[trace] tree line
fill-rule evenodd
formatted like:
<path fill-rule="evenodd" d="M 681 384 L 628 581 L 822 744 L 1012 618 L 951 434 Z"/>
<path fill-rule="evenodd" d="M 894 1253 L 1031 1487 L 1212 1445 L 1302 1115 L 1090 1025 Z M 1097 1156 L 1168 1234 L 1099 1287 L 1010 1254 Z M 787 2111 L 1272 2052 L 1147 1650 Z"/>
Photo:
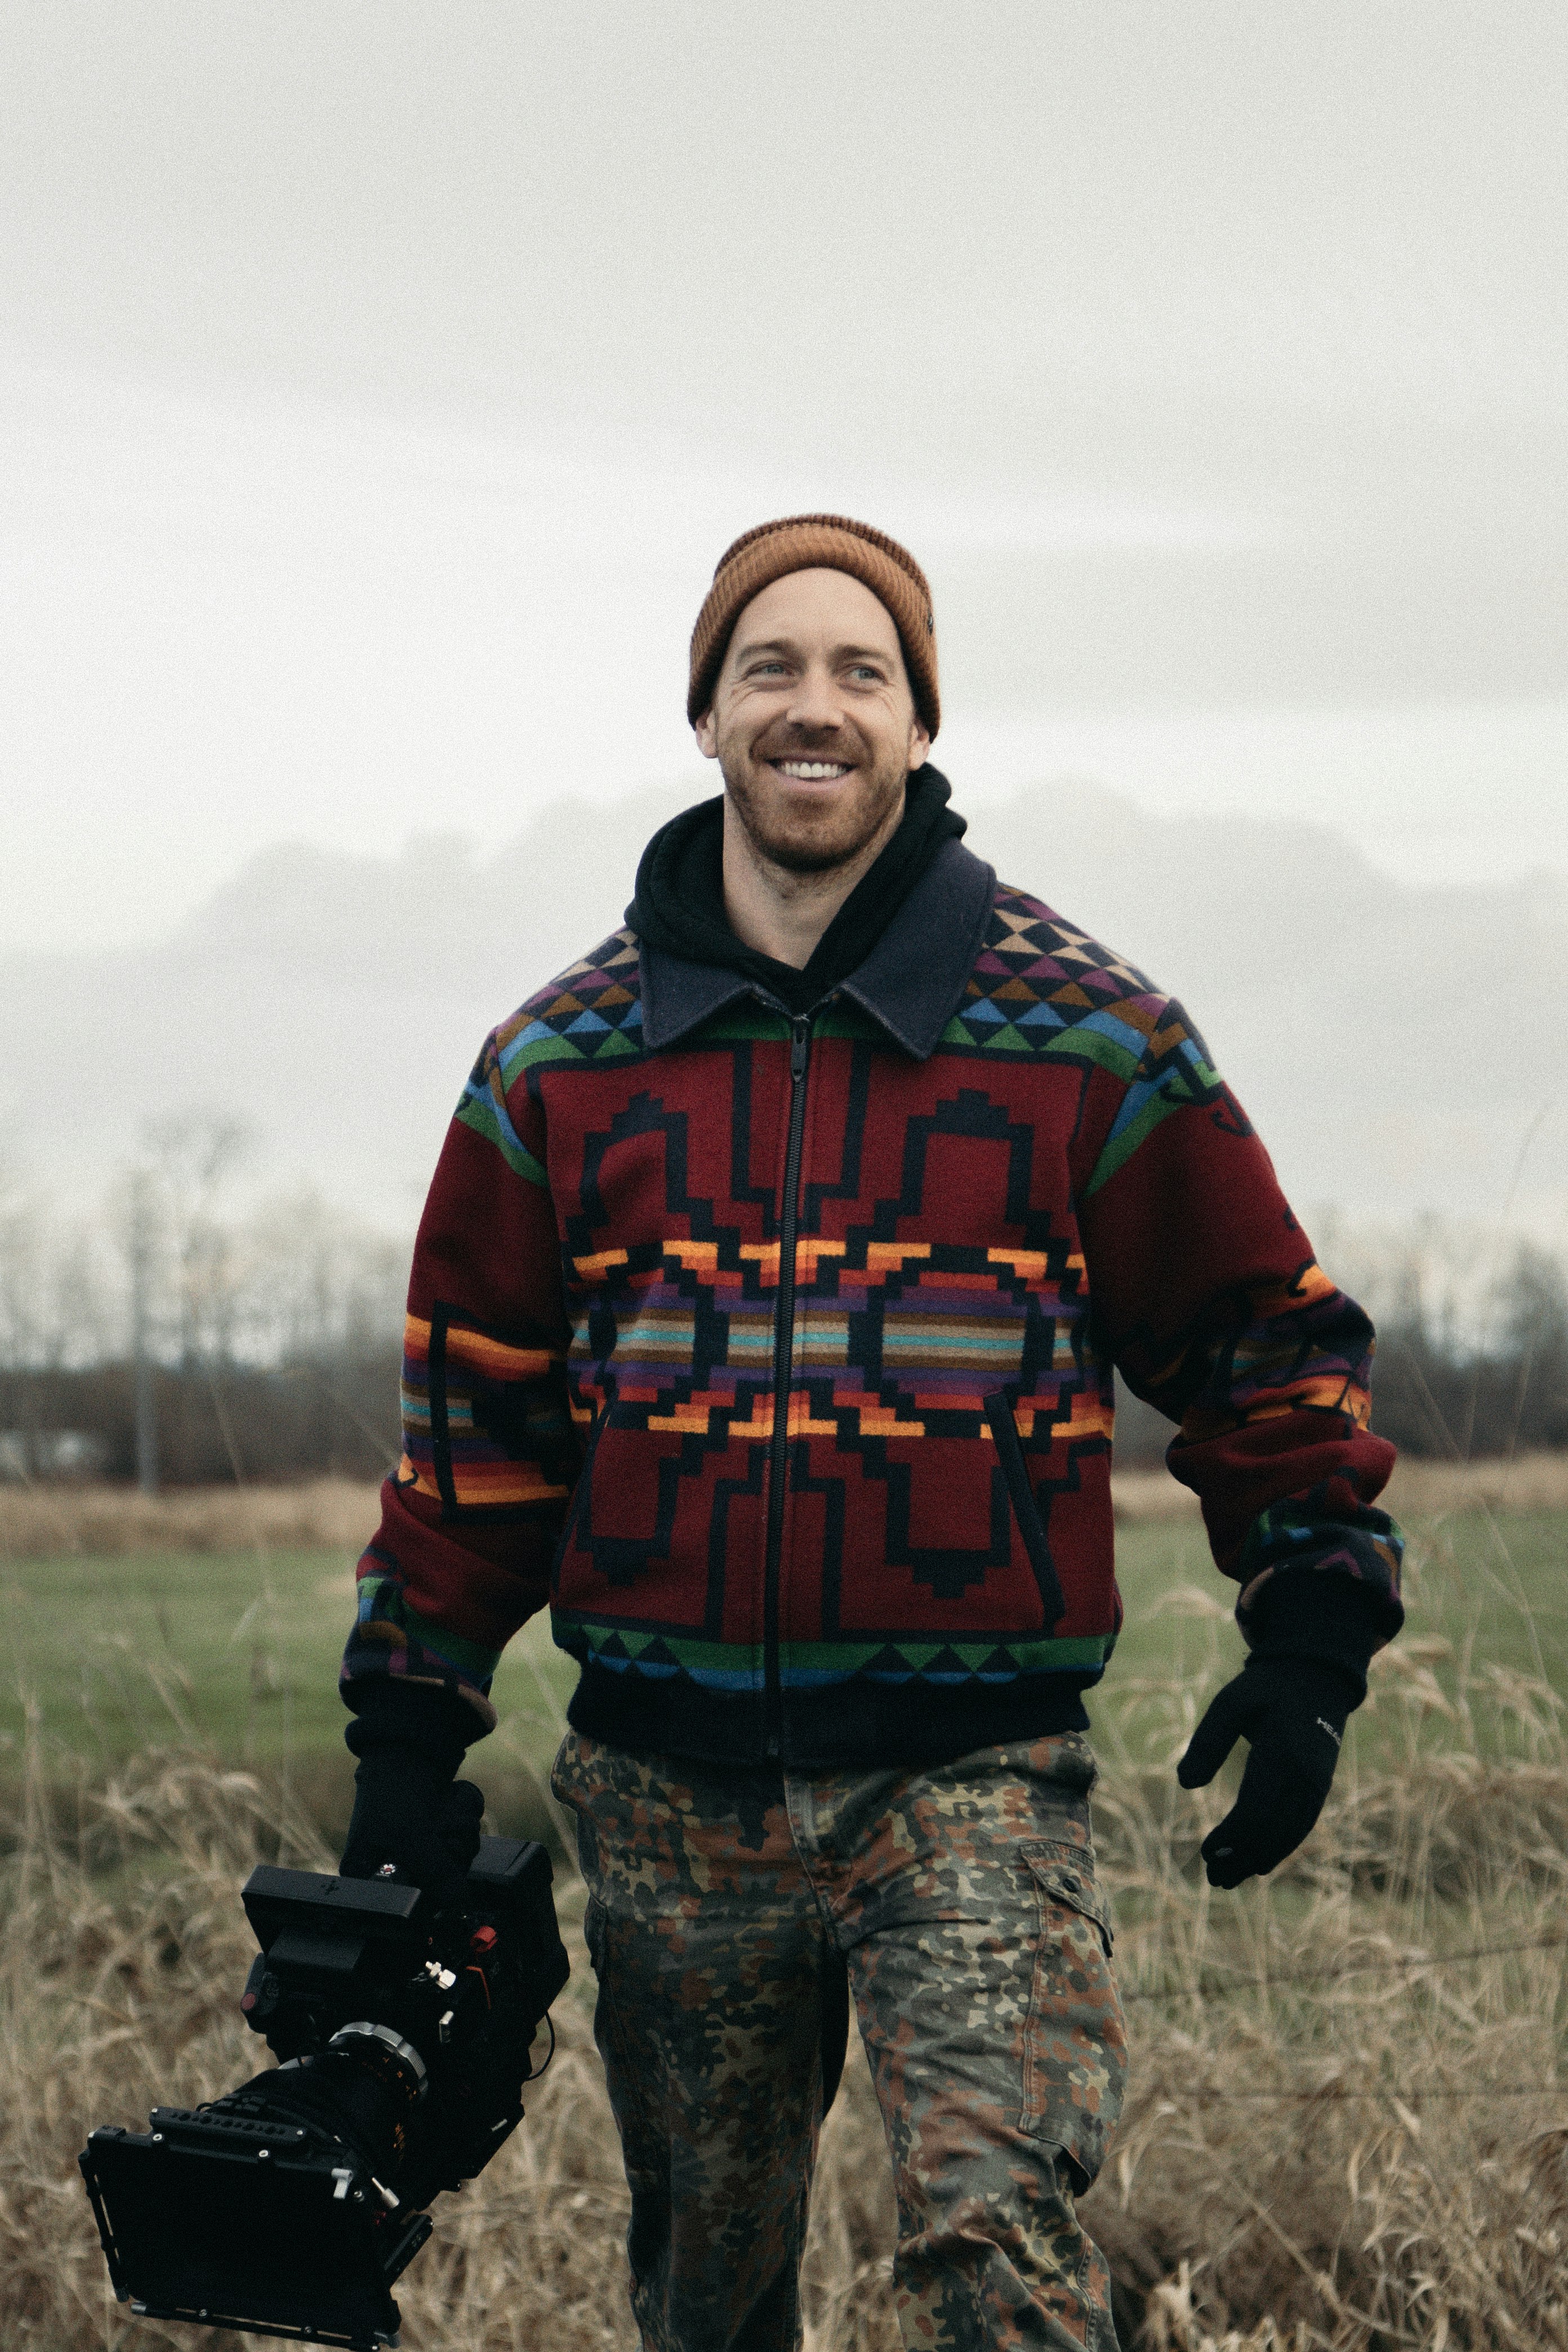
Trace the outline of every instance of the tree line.
<path fill-rule="evenodd" d="M 398 1363 L 409 1242 L 372 1230 L 307 1187 L 258 1199 L 243 1188 L 254 1140 L 239 1123 L 200 1111 L 150 1127 L 136 1160 L 107 1199 L 88 1213 L 63 1216 L 16 1176 L 0 1177 L 0 1469 L 21 1477 L 87 1473 L 157 1486 L 316 1475 L 379 1475 L 396 1459 Z"/>
<path fill-rule="evenodd" d="M 370 1229 L 308 1188 L 258 1198 L 243 1184 L 254 1141 L 236 1121 L 195 1111 L 151 1128 L 113 1193 L 86 1214 L 63 1215 L 17 1177 L 0 1171 L 0 1475 L 37 1477 L 88 1474 L 157 1486 L 339 1475 L 378 1477 L 396 1459 L 398 1363 L 409 1240 Z M 1410 1454 L 1459 1459 L 1568 1446 L 1568 1281 L 1562 1260 L 1538 1244 L 1517 1244 L 1490 1275 L 1478 1279 L 1474 1245 L 1430 1223 L 1403 1237 L 1342 1241 L 1328 1255 L 1378 1320 L 1373 1425 Z M 1124 1396 L 1118 1428 L 1118 1458 L 1125 1467 L 1157 1465 L 1173 1432 L 1168 1421 Z"/>

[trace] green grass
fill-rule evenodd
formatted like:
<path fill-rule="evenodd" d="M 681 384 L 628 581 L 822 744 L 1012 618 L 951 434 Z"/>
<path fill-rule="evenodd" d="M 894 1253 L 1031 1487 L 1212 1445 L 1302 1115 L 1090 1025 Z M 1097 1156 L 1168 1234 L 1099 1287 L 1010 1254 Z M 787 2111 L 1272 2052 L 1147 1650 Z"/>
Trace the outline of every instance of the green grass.
<path fill-rule="evenodd" d="M 1453 1745 L 1455 1726 L 1468 1723 L 1468 1739 L 1483 1757 L 1542 1755 L 1552 1746 L 1568 1685 L 1568 1512 L 1494 1517 L 1475 1511 L 1406 1526 L 1406 1631 L 1373 1667 L 1372 1701 L 1352 1721 L 1353 1753 L 1374 1767 Z M 1122 1748 L 1142 1761 L 1169 1748 L 1194 1697 L 1237 1668 L 1243 1653 L 1231 1616 L 1232 1589 L 1215 1574 L 1201 1528 L 1191 1521 L 1122 1529 L 1119 1535 L 1119 1577 L 1127 1608 L 1127 1622 L 1101 1690 L 1089 1699 L 1099 1741 L 1109 1758 Z M 1177 1706 L 1173 1688 L 1188 1696 L 1186 1708 Z"/>
<path fill-rule="evenodd" d="M 351 1797 L 335 1668 L 352 1611 L 352 1563 L 345 1552 L 313 1551 L 61 1557 L 9 1562 L 0 1569 L 0 1780 L 14 1780 L 27 1697 L 39 1709 L 46 1747 L 100 1769 L 142 1748 L 191 1736 L 229 1759 L 287 1773 L 322 1820 L 336 1824 Z M 1452 1739 L 1455 1717 L 1468 1711 L 1482 1754 L 1532 1754 L 1555 1732 L 1554 1691 L 1568 1692 L 1568 1513 L 1492 1519 L 1476 1512 L 1415 1529 L 1409 1564 L 1410 1625 L 1396 1654 L 1376 1676 L 1374 1705 L 1355 1720 L 1357 1753 L 1379 1763 Z M 1241 1660 L 1226 1583 L 1215 1574 L 1196 1525 L 1181 1521 L 1122 1528 L 1118 1555 L 1128 1622 L 1105 1684 L 1091 1702 L 1097 1739 L 1108 1759 L 1159 1760 L 1179 1746 L 1199 1697 Z M 533 1808 L 575 1675 L 538 1619 L 510 1645 L 494 1688 L 502 1732 L 474 1752 L 474 1772 L 505 1811 Z"/>
<path fill-rule="evenodd" d="M 341 1552 L 308 1550 L 268 1553 L 161 1553 L 103 1558 L 78 1555 L 8 1562 L 0 1571 L 0 1784 L 15 1780 L 28 1706 L 37 1708 L 47 1755 L 95 1776 L 142 1748 L 192 1739 L 232 1761 L 285 1776 L 325 1826 L 340 1829 L 352 1802 L 352 1760 L 342 1741 L 346 1717 L 337 1689 L 337 1666 L 353 1613 L 353 1559 Z M 500 1825 L 539 1829 L 543 1811 L 537 1783 L 553 1748 L 576 1669 L 551 1643 L 545 1619 L 531 1623 L 510 1646 L 495 1683 L 500 1732 L 474 1751 L 471 1769 Z"/>

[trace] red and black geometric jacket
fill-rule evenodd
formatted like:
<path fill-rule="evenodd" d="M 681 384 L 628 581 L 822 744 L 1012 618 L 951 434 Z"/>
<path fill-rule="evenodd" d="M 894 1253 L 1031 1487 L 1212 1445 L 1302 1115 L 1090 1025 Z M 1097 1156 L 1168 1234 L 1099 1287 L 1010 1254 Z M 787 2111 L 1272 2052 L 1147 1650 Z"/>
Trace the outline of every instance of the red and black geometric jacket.
<path fill-rule="evenodd" d="M 747 978 L 611 936 L 488 1039 L 447 1138 L 418 1234 L 407 1312 L 404 1456 L 359 1571 L 360 1609 L 343 1674 L 447 1685 L 493 1723 L 486 1693 L 505 1642 L 539 1608 L 582 1669 L 572 1722 L 621 1747 L 721 1760 L 818 1763 L 928 1759 L 1087 1722 L 1079 1694 L 1100 1676 L 1120 1625 L 1111 1515 L 1112 1369 L 1180 1425 L 1170 1465 L 1201 1496 L 1216 1562 L 1240 1584 L 1239 1620 L 1255 1631 L 1289 1578 L 1295 1601 L 1358 1586 L 1369 1651 L 1398 1627 L 1399 1537 L 1374 1503 L 1394 1455 L 1367 1428 L 1371 1324 L 1318 1267 L 1260 1144 L 1181 1008 L 1118 956 L 995 876 L 955 840 L 946 843 L 862 965 L 809 1017 L 794 1020 Z"/>

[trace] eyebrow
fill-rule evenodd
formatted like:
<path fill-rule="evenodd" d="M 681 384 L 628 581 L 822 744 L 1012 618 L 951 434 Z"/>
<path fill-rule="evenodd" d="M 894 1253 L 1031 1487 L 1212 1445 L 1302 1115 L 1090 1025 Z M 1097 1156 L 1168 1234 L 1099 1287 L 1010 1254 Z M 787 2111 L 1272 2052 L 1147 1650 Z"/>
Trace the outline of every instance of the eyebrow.
<path fill-rule="evenodd" d="M 795 641 L 780 638 L 742 645 L 736 657 L 738 662 L 762 654 L 779 654 L 798 655 L 799 647 Z M 837 660 L 875 661 L 887 666 L 893 657 L 885 650 L 851 645 L 845 645 L 834 647 L 832 657 Z"/>

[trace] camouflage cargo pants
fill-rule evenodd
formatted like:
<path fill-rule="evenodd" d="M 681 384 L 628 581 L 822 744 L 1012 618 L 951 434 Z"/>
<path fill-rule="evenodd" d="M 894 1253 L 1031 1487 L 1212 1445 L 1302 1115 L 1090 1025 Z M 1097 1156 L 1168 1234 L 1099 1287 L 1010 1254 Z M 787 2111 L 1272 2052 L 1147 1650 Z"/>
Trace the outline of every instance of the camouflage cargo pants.
<path fill-rule="evenodd" d="M 595 2023 L 634 2200 L 628 2242 L 635 2313 L 647 2352 L 794 2352 L 801 2339 L 798 2275 L 822 2107 L 822 2021 L 836 1971 L 846 1966 L 892 2158 L 899 2221 L 893 2285 L 903 2339 L 921 2352 L 1032 2347 L 1114 2352 L 1108 2272 L 1077 2221 L 1073 2198 L 1099 2171 L 1122 2100 L 1126 2042 L 1089 1835 L 1090 1749 L 1077 1733 L 989 1748 L 943 1766 L 744 1775 L 671 1759 L 639 1759 L 569 1733 L 552 1785 L 576 1815 L 598 2000 Z"/>

